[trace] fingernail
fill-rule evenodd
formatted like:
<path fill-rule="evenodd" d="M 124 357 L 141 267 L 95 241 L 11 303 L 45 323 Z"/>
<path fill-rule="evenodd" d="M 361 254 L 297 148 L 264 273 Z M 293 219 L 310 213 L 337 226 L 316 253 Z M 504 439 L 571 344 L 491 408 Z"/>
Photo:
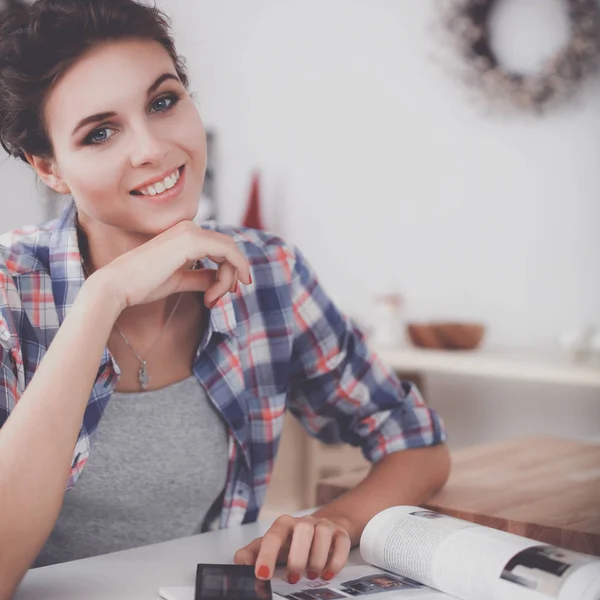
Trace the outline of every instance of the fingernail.
<path fill-rule="evenodd" d="M 318 575 L 318 573 L 311 571 L 307 571 L 307 577 L 309 580 L 313 580 L 317 579 Z"/>
<path fill-rule="evenodd" d="M 258 573 L 258 577 L 265 579 L 268 579 L 270 575 L 270 571 L 268 567 L 266 565 L 262 565 L 258 570 L 257 575 Z"/>
<path fill-rule="evenodd" d="M 323 575 L 323 579 L 328 580 L 329 580 L 333 579 L 335 575 L 336 574 L 329 570 L 327 571 L 325 571 Z"/>
<path fill-rule="evenodd" d="M 288 582 L 293 585 L 299 582 L 301 577 L 297 574 L 290 574 L 288 577 Z"/>

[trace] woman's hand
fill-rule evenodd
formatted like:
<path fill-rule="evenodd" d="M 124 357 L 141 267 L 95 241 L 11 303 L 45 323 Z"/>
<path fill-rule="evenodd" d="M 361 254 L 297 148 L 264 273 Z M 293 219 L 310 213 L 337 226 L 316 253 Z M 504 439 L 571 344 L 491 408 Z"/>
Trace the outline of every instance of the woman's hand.
<path fill-rule="evenodd" d="M 288 581 L 293 584 L 298 582 L 305 572 L 309 579 L 322 578 L 328 580 L 340 572 L 347 562 L 351 546 L 350 535 L 346 529 L 327 519 L 308 516 L 297 518 L 286 515 L 278 518 L 263 537 L 255 540 L 235 554 L 234 559 L 235 564 L 255 565 L 256 576 L 261 579 L 270 579 L 273 574 L 276 564 L 287 563 L 287 573 Z"/>
<path fill-rule="evenodd" d="M 203 229 L 191 221 L 179 223 L 138 247 L 122 255 L 92 275 L 109 286 L 119 299 L 122 309 L 140 304 L 149 303 L 179 292 L 192 291 L 205 292 L 205 304 L 210 309 L 225 293 L 235 290 L 239 281 L 245 284 L 251 284 L 250 267 L 247 259 L 240 251 L 232 238 L 223 234 Z M 207 258 L 219 264 L 218 270 L 207 269 L 193 270 L 186 268 L 191 262 Z"/>

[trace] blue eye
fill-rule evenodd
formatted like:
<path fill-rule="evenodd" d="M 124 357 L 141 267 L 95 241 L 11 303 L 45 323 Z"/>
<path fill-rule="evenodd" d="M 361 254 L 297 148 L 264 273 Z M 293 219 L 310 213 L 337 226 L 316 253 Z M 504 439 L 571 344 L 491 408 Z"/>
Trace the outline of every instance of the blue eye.
<path fill-rule="evenodd" d="M 152 107 L 159 107 L 155 110 L 151 110 L 151 114 L 155 112 L 160 113 L 166 112 L 174 107 L 179 102 L 180 98 L 177 94 L 168 94 L 157 99 L 153 102 Z M 99 145 L 103 144 L 111 138 L 112 136 L 100 136 L 100 140 L 97 135 L 113 129 L 106 127 L 102 127 L 94 130 L 83 140 L 83 145 Z"/>
<path fill-rule="evenodd" d="M 97 134 L 110 130 L 111 129 L 107 127 L 103 127 L 95 130 L 91 132 L 89 136 L 86 139 L 84 143 L 93 145 L 97 145 L 103 143 L 113 136 L 103 137 L 105 138 L 98 141 Z"/>
<path fill-rule="evenodd" d="M 175 106 L 179 100 L 178 95 L 170 94 L 157 99 L 152 106 L 155 106 L 162 102 L 168 103 L 166 107 L 157 111 L 158 112 L 164 112 Z"/>

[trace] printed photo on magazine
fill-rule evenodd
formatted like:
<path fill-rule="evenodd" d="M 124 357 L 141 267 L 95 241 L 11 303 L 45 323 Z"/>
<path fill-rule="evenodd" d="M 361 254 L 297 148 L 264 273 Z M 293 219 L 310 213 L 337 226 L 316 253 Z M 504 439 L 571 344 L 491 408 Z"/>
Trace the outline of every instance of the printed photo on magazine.
<path fill-rule="evenodd" d="M 394 592 L 395 596 L 404 600 L 410 600 L 410 598 L 421 599 L 428 593 L 431 598 L 431 589 L 411 579 L 379 569 L 368 566 L 354 566 L 346 568 L 336 577 L 328 581 L 323 579 L 309 580 L 305 578 L 298 583 L 293 585 L 281 580 L 274 580 L 272 584 L 273 593 L 289 600 L 335 600 L 343 598 L 379 595 Z M 441 598 L 445 595 L 437 594 L 435 595 Z"/>

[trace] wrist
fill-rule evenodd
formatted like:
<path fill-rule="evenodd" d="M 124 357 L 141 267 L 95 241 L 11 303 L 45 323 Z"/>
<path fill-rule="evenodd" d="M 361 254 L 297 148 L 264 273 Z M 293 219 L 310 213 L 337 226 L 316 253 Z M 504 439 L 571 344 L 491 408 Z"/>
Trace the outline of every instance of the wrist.
<path fill-rule="evenodd" d="M 115 288 L 114 282 L 109 278 L 106 272 L 101 269 L 90 275 L 84 284 L 77 299 L 89 306 L 89 309 L 99 316 L 103 316 L 109 321 L 112 326 L 126 306 L 125 300 L 118 292 Z"/>

